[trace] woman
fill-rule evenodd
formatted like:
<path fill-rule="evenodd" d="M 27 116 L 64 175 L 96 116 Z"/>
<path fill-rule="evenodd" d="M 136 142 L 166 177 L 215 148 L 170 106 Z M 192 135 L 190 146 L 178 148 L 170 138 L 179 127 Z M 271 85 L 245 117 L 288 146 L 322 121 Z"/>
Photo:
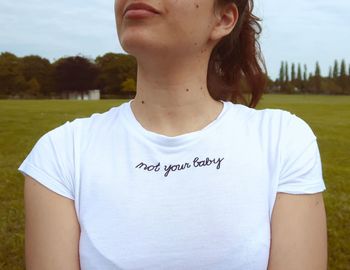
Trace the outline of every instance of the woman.
<path fill-rule="evenodd" d="M 316 136 L 306 122 L 290 112 L 278 109 L 255 110 L 266 83 L 266 77 L 258 63 L 260 59 L 256 38 L 259 29 L 258 18 L 252 15 L 253 2 L 246 0 L 188 0 L 138 1 L 116 0 L 115 5 L 117 31 L 120 42 L 125 51 L 136 57 L 138 65 L 136 98 L 102 113 L 95 113 L 89 117 L 69 121 L 42 136 L 18 170 L 26 174 L 25 188 L 26 234 L 26 269 L 220 269 L 327 269 L 327 242 L 326 217 L 322 194 L 325 188 Z M 245 100 L 242 89 L 248 89 L 252 95 L 249 106 L 237 103 Z"/>

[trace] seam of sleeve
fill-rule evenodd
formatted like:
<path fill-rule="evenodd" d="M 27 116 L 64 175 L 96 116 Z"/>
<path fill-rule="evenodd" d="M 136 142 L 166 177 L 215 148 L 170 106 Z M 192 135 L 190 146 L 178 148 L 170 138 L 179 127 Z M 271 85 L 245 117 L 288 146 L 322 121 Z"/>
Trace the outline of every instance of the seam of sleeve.
<path fill-rule="evenodd" d="M 26 162 L 25 162 L 17 169 L 21 172 L 30 176 L 39 182 L 46 187 L 55 192 L 65 197 L 67 197 L 72 200 L 74 200 L 74 196 L 71 193 L 60 181 L 49 175 L 41 169 L 30 163 Z"/>
<path fill-rule="evenodd" d="M 326 189 L 325 183 L 324 183 L 322 178 L 316 183 L 305 185 L 306 189 L 302 191 L 299 190 L 299 186 L 297 184 L 296 187 L 297 190 L 294 189 L 294 186 L 291 186 L 287 189 L 277 189 L 277 192 L 280 192 L 294 194 L 312 194 L 325 191 Z"/>

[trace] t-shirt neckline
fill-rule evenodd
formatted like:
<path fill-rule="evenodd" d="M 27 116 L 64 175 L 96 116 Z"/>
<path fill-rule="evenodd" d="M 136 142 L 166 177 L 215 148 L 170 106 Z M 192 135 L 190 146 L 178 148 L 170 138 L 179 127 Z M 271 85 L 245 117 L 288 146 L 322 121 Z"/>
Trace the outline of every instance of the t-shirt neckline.
<path fill-rule="evenodd" d="M 126 125 L 139 135 L 151 141 L 156 144 L 163 146 L 170 147 L 183 146 L 196 141 L 198 139 L 216 128 L 223 120 L 224 116 L 228 110 L 229 102 L 230 101 L 218 100 L 223 103 L 223 107 L 221 111 L 217 117 L 211 122 L 203 128 L 199 130 L 179 135 L 173 136 L 169 136 L 158 133 L 145 129 L 139 122 L 136 118 L 131 108 L 131 102 L 135 99 L 132 99 L 122 105 L 122 113 L 126 121 Z"/>

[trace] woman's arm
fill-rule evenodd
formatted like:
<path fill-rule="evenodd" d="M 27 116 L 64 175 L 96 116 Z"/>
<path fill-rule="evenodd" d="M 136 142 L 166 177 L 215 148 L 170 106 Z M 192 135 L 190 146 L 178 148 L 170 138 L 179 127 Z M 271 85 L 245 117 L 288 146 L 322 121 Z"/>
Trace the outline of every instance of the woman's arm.
<path fill-rule="evenodd" d="M 271 226 L 271 243 L 268 270 L 326 270 L 328 261 L 327 240 L 327 228 L 326 213 L 322 193 L 296 195 L 284 193 L 277 193 L 276 201 L 272 215 Z"/>
<path fill-rule="evenodd" d="M 25 262 L 27 270 L 45 270 L 43 269 L 58 270 L 65 269 L 76 270 L 80 269 L 79 254 L 79 249 L 80 227 L 77 219 L 73 200 L 64 197 L 48 189 L 29 176 L 25 176 L 24 198 L 25 208 Z"/>

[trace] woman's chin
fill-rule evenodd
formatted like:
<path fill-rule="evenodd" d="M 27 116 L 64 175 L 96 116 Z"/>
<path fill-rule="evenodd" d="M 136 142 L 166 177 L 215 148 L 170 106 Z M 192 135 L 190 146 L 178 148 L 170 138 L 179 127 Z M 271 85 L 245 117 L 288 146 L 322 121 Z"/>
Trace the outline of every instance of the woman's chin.
<path fill-rule="evenodd" d="M 132 38 L 125 40 L 124 38 L 120 44 L 124 51 L 131 55 L 137 56 L 141 56 L 143 55 L 147 56 L 159 53 L 161 48 L 160 49 L 159 44 L 153 42 L 155 40 L 147 42 L 146 40 L 142 40 L 139 38 Z"/>

